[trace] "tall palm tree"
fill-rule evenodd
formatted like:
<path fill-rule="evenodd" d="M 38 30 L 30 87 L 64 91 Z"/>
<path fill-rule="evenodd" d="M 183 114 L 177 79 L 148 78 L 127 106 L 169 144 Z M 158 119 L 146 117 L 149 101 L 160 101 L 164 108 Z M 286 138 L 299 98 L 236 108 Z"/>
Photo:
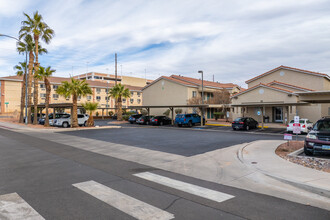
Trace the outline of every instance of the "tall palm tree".
<path fill-rule="evenodd" d="M 109 92 L 109 98 L 110 96 L 114 98 L 115 98 L 116 101 L 117 99 L 118 107 L 117 117 L 121 122 L 122 118 L 122 98 L 128 98 L 130 97 L 130 93 L 129 89 L 124 87 L 122 84 L 118 84 L 111 88 Z"/>
<path fill-rule="evenodd" d="M 23 76 L 22 84 L 21 89 L 21 95 L 20 112 L 19 123 L 24 123 L 24 119 L 23 121 L 24 115 L 25 97 L 26 91 L 26 87 L 25 80 L 24 80 L 26 76 L 25 70 L 26 66 L 26 62 L 19 62 L 19 64 L 14 66 L 14 70 L 16 70 L 16 75 L 19 76 Z"/>
<path fill-rule="evenodd" d="M 73 105 L 71 118 L 72 122 L 72 127 L 78 127 L 77 110 L 77 100 L 79 96 L 86 96 L 93 93 L 91 89 L 86 81 L 87 80 L 81 80 L 72 78 L 71 77 L 70 82 L 66 81 L 62 82 L 61 84 L 56 91 L 56 93 L 65 97 L 68 98 L 72 95 L 72 101 Z"/>
<path fill-rule="evenodd" d="M 35 55 L 35 45 L 33 39 L 31 35 L 27 34 L 26 36 L 25 34 L 24 40 L 20 42 L 18 42 L 17 47 L 17 51 L 20 53 L 24 53 L 26 49 L 29 53 L 28 72 L 28 115 L 31 115 L 32 97 L 31 95 L 32 91 L 33 68 L 33 64 Z M 39 45 L 38 49 L 38 53 L 41 54 L 47 53 L 48 51 L 40 45 Z M 28 117 L 28 123 L 31 123 L 31 117 Z"/>
<path fill-rule="evenodd" d="M 49 126 L 49 112 L 48 112 L 50 96 L 51 88 L 50 83 L 48 78 L 57 70 L 50 69 L 52 68 L 49 66 L 46 68 L 45 68 L 41 66 L 39 68 L 38 75 L 44 79 L 44 83 L 46 88 L 45 108 L 46 114 L 45 122 L 44 126 L 47 127 Z"/>
<path fill-rule="evenodd" d="M 33 15 L 32 19 L 28 14 L 24 13 L 25 16 L 27 20 L 23 21 L 22 22 L 22 26 L 19 32 L 19 37 L 20 39 L 25 36 L 28 35 L 33 34 L 33 37 L 35 45 L 35 59 L 34 68 L 35 74 L 39 69 L 38 57 L 39 53 L 39 41 L 40 37 L 46 44 L 49 44 L 54 35 L 54 30 L 51 29 L 43 20 L 43 19 L 42 15 L 37 12 L 39 11 L 36 11 Z M 37 111 L 38 97 L 36 97 L 36 93 L 34 93 L 34 115 L 37 115 Z M 33 124 L 36 124 L 37 120 L 34 120 Z"/>
<path fill-rule="evenodd" d="M 90 127 L 94 126 L 93 112 L 97 110 L 98 104 L 99 103 L 87 102 L 86 103 L 82 105 L 87 112 L 89 113 L 89 117 L 87 121 L 87 126 Z"/>

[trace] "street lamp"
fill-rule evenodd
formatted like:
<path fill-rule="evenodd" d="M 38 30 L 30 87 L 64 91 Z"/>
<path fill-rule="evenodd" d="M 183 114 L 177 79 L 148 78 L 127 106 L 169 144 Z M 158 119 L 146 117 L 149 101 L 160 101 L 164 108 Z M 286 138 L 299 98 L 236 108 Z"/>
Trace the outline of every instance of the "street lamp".
<path fill-rule="evenodd" d="M 204 104 L 204 97 L 203 82 L 203 71 L 199 70 L 198 73 L 200 73 L 202 76 L 202 104 L 203 106 Z M 201 126 L 203 126 L 204 114 L 204 107 L 202 106 L 202 111 L 201 122 Z"/>
<path fill-rule="evenodd" d="M 25 62 L 25 85 L 26 89 L 25 96 L 25 123 L 27 126 L 28 118 L 27 112 L 28 98 L 27 94 L 28 92 L 28 85 L 27 80 L 28 76 L 27 69 L 27 54 L 28 50 L 27 49 L 27 45 L 25 45 L 25 53 L 26 57 Z M 16 38 L 8 35 L 2 34 L 0 34 L 0 38 L 1 36 L 11 38 L 17 41 L 18 42 L 24 43 L 23 42 Z"/>
<path fill-rule="evenodd" d="M 106 95 L 106 112 L 107 118 L 109 116 L 108 112 L 109 104 L 108 106 L 109 102 L 109 95 L 108 97 L 109 89 L 109 80 L 107 80 L 107 88 L 106 92 L 107 90 Z M 109 75 L 109 71 L 108 73 L 109 69 L 107 67 L 106 70 Z"/>

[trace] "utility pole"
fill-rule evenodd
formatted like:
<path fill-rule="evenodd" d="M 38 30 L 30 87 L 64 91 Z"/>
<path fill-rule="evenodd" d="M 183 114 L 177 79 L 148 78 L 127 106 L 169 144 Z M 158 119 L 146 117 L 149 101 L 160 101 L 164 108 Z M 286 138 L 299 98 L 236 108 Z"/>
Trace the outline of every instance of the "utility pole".
<path fill-rule="evenodd" d="M 202 105 L 204 105 L 204 97 L 203 82 L 203 71 L 199 70 L 201 71 L 198 71 L 198 73 L 201 73 L 202 77 Z M 203 126 L 204 114 L 204 106 L 202 106 L 201 110 L 202 108 L 201 122 L 201 126 Z"/>
<path fill-rule="evenodd" d="M 117 85 L 117 53 L 115 53 L 115 85 Z"/>
<path fill-rule="evenodd" d="M 214 81 L 214 73 L 213 75 L 213 83 Z"/>

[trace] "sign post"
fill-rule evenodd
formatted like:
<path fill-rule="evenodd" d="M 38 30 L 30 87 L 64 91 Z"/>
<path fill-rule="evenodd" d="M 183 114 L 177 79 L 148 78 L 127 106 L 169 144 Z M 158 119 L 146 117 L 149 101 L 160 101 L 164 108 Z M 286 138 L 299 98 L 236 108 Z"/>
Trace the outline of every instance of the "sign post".
<path fill-rule="evenodd" d="M 289 141 L 292 140 L 292 134 L 285 133 L 284 136 L 284 140 L 288 140 L 287 144 L 289 147 Z"/>
<path fill-rule="evenodd" d="M 299 116 L 294 116 L 293 132 L 295 135 L 296 133 L 296 142 L 297 140 L 298 134 L 302 133 L 301 132 L 301 126 L 299 122 Z"/>

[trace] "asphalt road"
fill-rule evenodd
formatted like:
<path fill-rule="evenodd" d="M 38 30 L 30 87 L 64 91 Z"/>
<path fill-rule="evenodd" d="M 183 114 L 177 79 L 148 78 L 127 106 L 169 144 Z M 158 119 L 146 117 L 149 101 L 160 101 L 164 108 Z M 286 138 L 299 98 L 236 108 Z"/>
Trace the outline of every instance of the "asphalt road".
<path fill-rule="evenodd" d="M 166 126 L 155 126 L 129 125 L 125 124 L 122 129 L 108 129 L 86 130 L 62 132 L 66 134 L 83 137 L 115 143 L 128 145 L 175 154 L 186 156 L 191 156 L 215 150 L 226 147 L 258 140 L 282 140 L 284 135 L 278 134 L 269 134 L 257 132 L 252 132 L 225 130 L 215 130 L 195 128 L 182 128 Z M 302 140 L 303 136 L 298 138 Z"/>
<path fill-rule="evenodd" d="M 15 192 L 27 202 L 37 212 L 46 219 L 134 219 L 132 216 L 80 190 L 72 185 L 78 183 L 92 180 L 105 186 L 170 213 L 175 215 L 175 219 L 187 219 L 191 220 L 198 219 L 329 219 L 330 215 L 328 211 L 313 207 L 299 204 L 276 198 L 222 185 L 196 179 L 160 170 L 139 164 L 93 153 L 53 142 L 6 130 L 0 128 L 0 196 Z M 235 197 L 222 202 L 217 202 L 179 190 L 133 176 L 134 174 L 147 171 L 170 178 L 231 195 Z M 115 133 L 118 137 L 127 134 L 134 134 L 133 130 L 138 130 L 148 136 L 162 133 L 165 137 L 167 133 L 173 134 L 174 130 L 160 129 L 138 129 L 128 128 L 123 130 L 124 134 Z M 180 137 L 195 136 L 197 133 L 183 131 L 176 131 Z M 110 130 L 97 130 L 104 133 L 110 132 Z M 80 131 L 75 133 L 80 135 Z"/>

